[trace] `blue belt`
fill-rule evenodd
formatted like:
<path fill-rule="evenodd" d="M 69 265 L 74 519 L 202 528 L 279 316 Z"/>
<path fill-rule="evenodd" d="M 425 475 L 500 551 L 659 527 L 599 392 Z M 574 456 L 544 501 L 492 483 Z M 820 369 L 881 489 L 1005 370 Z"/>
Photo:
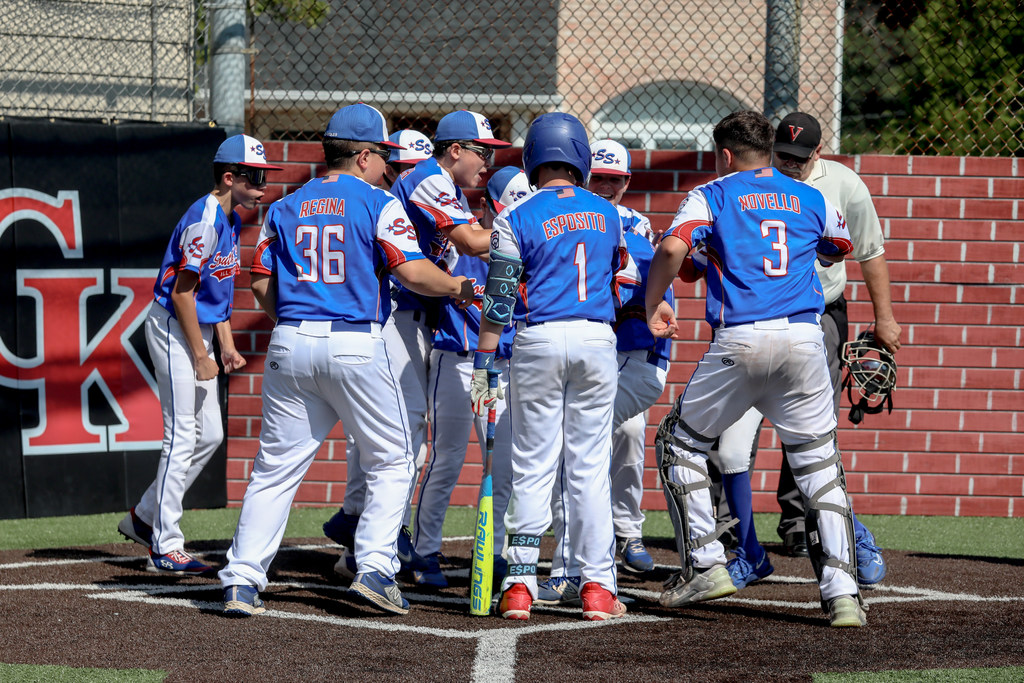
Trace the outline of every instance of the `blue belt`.
<path fill-rule="evenodd" d="M 785 317 L 790 324 L 801 323 L 808 323 L 816 325 L 819 325 L 819 317 L 817 313 L 811 312 L 803 312 Z M 757 320 L 740 323 L 728 323 L 721 326 L 726 328 L 735 327 L 741 325 L 745 325 L 754 324 Z"/>
<path fill-rule="evenodd" d="M 657 353 L 653 350 L 648 352 L 646 362 L 650 364 L 658 367 L 666 371 L 668 371 L 669 359 L 663 355 Z"/>
<path fill-rule="evenodd" d="M 346 331 L 372 333 L 375 325 L 379 323 L 371 322 L 350 322 L 341 320 L 323 321 L 316 321 L 312 320 L 308 321 L 294 320 L 279 320 L 277 324 L 283 326 L 300 327 L 303 322 L 330 322 L 330 328 L 332 332 L 337 332 Z"/>
<path fill-rule="evenodd" d="M 819 314 L 812 312 L 804 312 L 786 317 L 791 324 L 800 323 L 808 323 L 816 325 L 820 325 Z"/>

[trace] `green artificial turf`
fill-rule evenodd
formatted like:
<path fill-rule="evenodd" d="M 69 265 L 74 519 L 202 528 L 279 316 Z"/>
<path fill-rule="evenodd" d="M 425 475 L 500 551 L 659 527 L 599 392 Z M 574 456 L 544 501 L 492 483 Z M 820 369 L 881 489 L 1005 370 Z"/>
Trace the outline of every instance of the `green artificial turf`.
<path fill-rule="evenodd" d="M 870 528 L 881 548 L 944 555 L 1024 559 L 1024 519 L 980 517 L 916 517 L 881 515 L 861 515 L 860 519 Z M 115 529 L 123 513 L 0 521 L 0 549 L 33 549 L 98 545 L 124 541 Z M 226 539 L 232 538 L 239 511 L 238 507 L 222 509 L 186 511 L 181 524 L 187 541 Z M 322 537 L 321 525 L 335 512 L 334 508 L 297 507 L 292 510 L 285 538 Z M 470 507 L 451 507 L 448 512 L 444 531 L 445 535 L 471 535 L 474 526 L 475 510 Z M 646 538 L 673 537 L 667 512 L 648 512 L 643 532 Z M 757 514 L 754 521 L 759 538 L 766 543 L 779 542 L 774 528 L 778 517 L 773 514 Z"/>

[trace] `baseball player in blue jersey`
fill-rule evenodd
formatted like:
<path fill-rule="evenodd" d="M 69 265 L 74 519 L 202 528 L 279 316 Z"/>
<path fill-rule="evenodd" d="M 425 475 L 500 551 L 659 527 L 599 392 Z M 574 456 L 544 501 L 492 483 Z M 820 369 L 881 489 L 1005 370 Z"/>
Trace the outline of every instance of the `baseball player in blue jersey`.
<path fill-rule="evenodd" d="M 538 190 L 504 210 L 494 221 L 482 320 L 471 389 L 473 407 L 479 415 L 503 395 L 503 389 L 489 385 L 502 328 L 514 317 L 518 325 L 509 368 L 509 410 L 513 432 L 512 458 L 513 490 L 506 517 L 508 569 L 499 608 L 502 618 L 527 619 L 538 589 L 536 575 L 540 538 L 551 523 L 550 501 L 556 477 L 563 476 L 567 483 L 567 523 L 581 574 L 581 598 L 585 620 L 602 620 L 621 616 L 626 609 L 617 598 L 609 476 L 612 414 L 616 388 L 613 277 L 629 262 L 617 212 L 610 203 L 583 188 L 592 163 L 589 144 L 583 124 L 571 115 L 550 112 L 535 119 L 527 133 L 522 159 L 530 181 Z"/>
<path fill-rule="evenodd" d="M 154 288 L 155 298 L 144 327 L 161 401 L 164 435 L 156 477 L 138 502 L 119 523 L 118 532 L 150 549 L 149 569 L 177 574 L 203 574 L 211 568 L 184 551 L 184 539 L 180 527 L 183 497 L 224 438 L 217 388 L 218 365 L 213 353 L 213 336 L 219 343 L 224 370 L 227 374 L 246 365 L 235 347 L 230 328 L 235 276 L 240 267 L 238 243 L 241 223 L 235 207 L 254 208 L 264 194 L 267 170 L 280 170 L 267 162 L 262 144 L 250 136 L 238 135 L 227 138 L 218 149 L 213 162 L 215 186 L 212 192 L 196 201 L 184 214 L 172 233 Z"/>
<path fill-rule="evenodd" d="M 415 516 L 415 551 L 427 564 L 426 568 L 412 572 L 415 582 L 424 587 L 443 588 L 449 584 L 441 568 L 442 528 L 451 495 L 464 463 L 470 431 L 475 427 L 478 443 L 484 444 L 487 420 L 466 410 L 473 367 L 473 353 L 477 347 L 483 298 L 488 266 L 481 258 L 459 255 L 453 269 L 453 274 L 468 277 L 474 284 L 477 297 L 471 306 L 464 308 L 451 304 L 442 305 L 439 323 L 434 335 L 430 363 L 429 394 L 432 443 L 430 459 L 421 485 Z M 503 402 L 497 406 L 493 449 L 494 561 L 495 582 L 504 577 L 506 567 L 502 554 L 505 536 L 504 515 L 511 492 L 511 426 Z M 492 228 L 493 219 L 507 206 L 532 192 L 524 171 L 514 167 L 505 167 L 496 172 L 488 182 L 482 202 L 481 226 L 488 231 Z M 495 366 L 506 385 L 508 381 L 508 365 L 515 328 L 511 323 L 502 331 L 496 354 Z"/>
<path fill-rule="evenodd" d="M 432 156 L 403 172 L 390 191 L 399 199 L 411 221 L 394 229 L 418 236 L 420 249 L 433 263 L 450 273 L 459 252 L 469 255 L 487 255 L 489 231 L 481 229 L 465 199 L 461 187 L 477 187 L 495 148 L 511 146 L 493 137 L 489 121 L 480 114 L 459 110 L 441 118 L 435 135 Z M 394 351 L 391 360 L 393 369 L 400 382 L 408 416 L 416 470 L 411 481 L 399 551 L 404 570 L 422 570 L 426 565 L 413 551 L 408 532 L 411 515 L 411 505 L 419 472 L 425 461 L 427 448 L 428 372 L 433 332 L 437 325 L 441 301 L 398 287 L 392 318 L 385 327 L 384 334 Z M 340 512 L 325 525 L 327 535 L 338 540 L 329 530 L 352 526 L 353 519 Z M 343 555 L 337 568 L 343 575 L 345 559 Z M 405 348 L 405 354 L 398 347 L 400 342 Z"/>
<path fill-rule="evenodd" d="M 404 403 L 389 361 L 390 349 L 380 330 L 390 313 L 388 270 L 414 291 L 430 296 L 454 296 L 466 301 L 474 296 L 468 280 L 449 276 L 424 259 L 406 226 L 409 219 L 395 197 L 377 187 L 393 144 L 388 140 L 383 116 L 374 108 L 359 103 L 338 110 L 327 125 L 323 145 L 328 172 L 270 206 L 254 255 L 251 287 L 259 303 L 276 322 L 267 353 L 262 389 L 263 406 L 260 444 L 225 567 L 219 575 L 224 587 L 225 614 L 247 616 L 265 611 L 257 593 L 268 585 L 267 572 L 282 540 L 293 496 L 321 444 L 339 419 L 359 446 L 360 467 L 366 474 L 366 499 L 354 536 L 357 573 L 348 592 L 386 612 L 404 614 L 410 609 L 393 578 L 400 567 L 395 548 L 413 468 L 413 455 Z"/>
<path fill-rule="evenodd" d="M 335 567 L 337 573 L 350 580 L 355 577 L 354 533 L 365 502 L 366 488 L 365 474 L 359 467 L 359 447 L 354 439 L 347 438 L 346 445 L 347 481 L 343 506 L 323 525 L 324 535 L 344 547 Z M 389 190 L 400 174 L 432 156 L 433 145 L 425 135 L 414 130 L 404 129 L 391 134 L 388 139 L 400 148 L 393 148 L 381 180 L 383 189 Z M 383 330 L 392 352 L 392 361 L 395 366 L 403 368 L 417 367 L 410 362 L 409 353 L 418 352 L 423 355 L 416 344 L 406 346 L 391 316 Z M 413 552 L 410 528 L 411 510 L 407 510 L 398 538 L 398 555 L 404 571 L 424 568 L 424 564 Z M 416 469 L 410 485 L 409 502 L 412 498 L 419 470 L 425 459 L 426 444 L 424 438 L 416 451 Z M 413 389 L 419 386 L 414 380 L 415 374 L 406 372 L 403 376 Z M 401 285 L 392 277 L 392 297 Z M 404 230 L 413 234 L 415 229 L 410 223 Z M 403 229 L 396 225 L 396 237 Z M 409 395 L 419 396 L 414 389 Z"/>
<path fill-rule="evenodd" d="M 671 340 L 654 338 L 647 327 L 645 309 L 645 282 L 618 277 L 616 293 L 619 303 L 615 325 L 619 372 L 612 426 L 611 495 L 617 553 L 626 571 L 643 572 L 653 569 L 655 563 L 642 542 L 642 525 L 645 518 L 641 510 L 647 409 L 660 397 L 666 382 Z M 645 278 L 654 249 L 651 243 L 653 236 L 649 220 L 640 213 L 620 204 L 631 177 L 629 152 L 614 140 L 598 140 L 591 144 L 592 166 L 588 189 L 614 204 L 618 211 L 628 251 L 639 273 Z M 579 604 L 579 574 L 564 526 L 566 504 L 563 483 L 560 479 L 555 486 L 552 514 L 556 543 L 550 578 L 539 585 L 537 604 Z M 670 289 L 665 295 L 668 302 L 674 301 Z"/>
<path fill-rule="evenodd" d="M 808 535 L 815 539 L 810 550 L 822 600 L 833 627 L 859 627 L 866 623 L 856 579 L 852 522 L 836 440 L 836 423 L 820 318 L 824 303 L 814 261 L 839 262 L 853 249 L 842 215 L 818 192 L 770 167 L 774 132 L 766 117 L 754 112 L 738 112 L 725 117 L 714 129 L 716 168 L 720 177 L 687 193 L 650 266 L 646 305 L 649 327 L 656 336 L 669 338 L 676 330 L 675 310 L 658 295 L 672 281 L 691 249 L 703 244 L 708 259 L 706 319 L 715 331 L 711 343 L 679 400 L 659 428 L 656 447 L 665 494 L 676 532 L 682 570 L 659 598 L 663 606 L 682 606 L 729 595 L 737 591 L 725 566 L 725 551 L 717 538 L 707 475 L 707 451 L 722 432 L 753 405 L 775 424 L 799 487 L 809 503 Z"/>
<path fill-rule="evenodd" d="M 860 262 L 870 298 L 874 307 L 878 338 L 893 354 L 899 347 L 901 329 L 893 315 L 888 271 L 884 255 L 883 234 L 868 189 L 855 173 L 840 163 L 818 158 L 821 147 L 821 130 L 816 118 L 796 111 L 783 118 L 776 130 L 773 164 L 781 173 L 815 187 L 840 210 L 847 222 L 853 245 L 852 258 Z M 728 503 L 729 512 L 738 520 L 736 555 L 727 566 L 738 589 L 769 575 L 773 570 L 765 551 L 758 541 L 753 522 L 752 495 L 748 471 L 753 465 L 762 416 L 752 409 L 722 434 L 719 455 L 722 465 L 722 490 Z M 838 416 L 842 386 L 840 357 L 849 332 L 843 290 L 846 284 L 845 264 L 817 269 L 825 301 L 822 323 L 833 390 L 834 408 Z M 795 488 L 788 464 L 784 461 L 781 468 L 777 497 L 783 512 L 777 529 L 788 553 L 796 555 L 808 554 L 804 525 L 805 509 L 799 492 Z M 858 581 L 862 586 L 877 584 L 886 575 L 886 564 L 872 532 L 854 515 Z"/>

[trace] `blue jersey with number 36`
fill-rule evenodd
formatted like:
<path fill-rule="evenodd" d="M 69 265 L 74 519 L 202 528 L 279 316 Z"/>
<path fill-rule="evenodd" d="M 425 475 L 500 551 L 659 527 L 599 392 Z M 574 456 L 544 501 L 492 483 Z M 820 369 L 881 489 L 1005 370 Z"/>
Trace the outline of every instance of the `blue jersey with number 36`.
<path fill-rule="evenodd" d="M 385 322 L 392 311 L 386 270 L 408 261 L 425 258 L 417 245 L 415 232 L 409 229 L 410 222 L 401 205 L 392 195 L 351 175 L 342 174 L 313 179 L 293 193 L 273 203 L 268 210 L 253 259 L 252 273 L 276 275 L 276 309 L 279 320 L 339 320 L 347 322 Z"/>

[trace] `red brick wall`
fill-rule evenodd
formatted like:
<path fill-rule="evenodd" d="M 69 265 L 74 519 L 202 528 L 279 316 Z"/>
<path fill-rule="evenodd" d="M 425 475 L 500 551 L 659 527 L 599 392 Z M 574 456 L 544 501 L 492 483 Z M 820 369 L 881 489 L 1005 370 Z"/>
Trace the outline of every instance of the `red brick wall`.
<path fill-rule="evenodd" d="M 858 428 L 847 421 L 848 402 L 844 396 L 840 419 L 840 444 L 856 509 L 861 513 L 1024 517 L 1024 399 L 1020 393 L 1024 363 L 1021 333 L 1024 274 L 1019 243 L 1024 235 L 1024 164 L 1010 158 L 856 156 L 832 157 L 859 172 L 871 191 L 884 229 L 896 319 L 904 329 L 894 413 L 867 416 Z M 243 372 L 231 376 L 228 457 L 228 496 L 233 505 L 240 502 L 257 448 L 262 364 L 271 325 L 254 303 L 245 272 L 239 279 L 232 322 L 238 348 L 250 362 Z M 666 229 L 686 189 L 715 177 L 713 155 L 698 152 L 634 151 L 633 179 L 624 203 L 646 214 L 658 230 Z M 697 286 L 676 282 L 679 313 L 694 320 L 683 328 L 685 340 L 674 342 L 670 382 L 659 404 L 651 408 L 644 504 L 648 509 L 665 509 L 651 447 L 655 426 L 680 391 L 710 339 Z M 344 495 L 345 470 L 343 432 L 340 424 L 321 450 L 297 494 L 296 504 L 340 504 Z M 323 170 L 318 143 L 269 143 L 267 155 L 287 168 L 271 175 L 266 201 L 274 200 Z M 781 453 L 775 432 L 767 427 L 762 433 L 757 468 L 752 474 L 756 511 L 777 511 L 774 493 Z M 851 338 L 872 322 L 872 308 L 856 263 L 848 264 Z M 475 505 L 480 468 L 479 448 L 473 443 L 452 504 Z M 249 263 L 263 211 L 244 214 L 243 263 Z M 497 165 L 518 164 L 517 150 L 498 152 Z M 479 193 L 469 192 L 475 206 Z"/>

